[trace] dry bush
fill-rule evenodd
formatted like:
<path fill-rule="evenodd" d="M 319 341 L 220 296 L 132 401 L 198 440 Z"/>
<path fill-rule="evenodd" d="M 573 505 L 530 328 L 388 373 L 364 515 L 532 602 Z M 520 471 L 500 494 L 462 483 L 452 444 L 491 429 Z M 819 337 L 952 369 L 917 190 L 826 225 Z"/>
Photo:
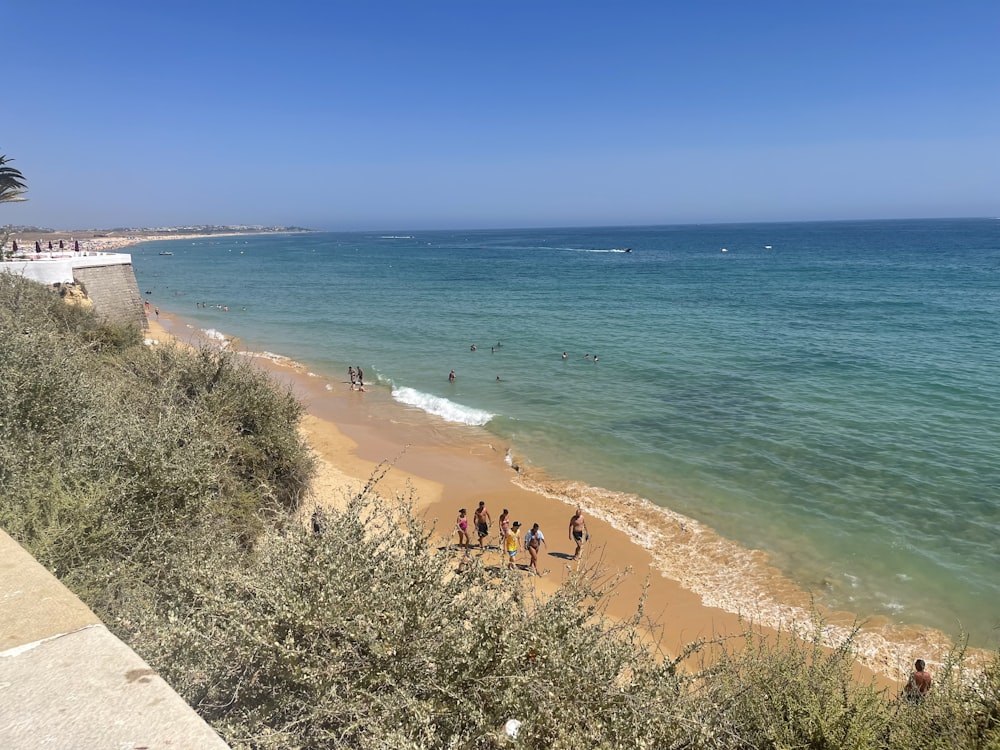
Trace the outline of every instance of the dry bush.
<path fill-rule="evenodd" d="M 129 336 L 99 332 L 88 312 L 68 307 L 41 286 L 0 272 L 0 524 L 68 583 L 102 619 L 156 668 L 234 746 L 244 748 L 557 748 L 692 748 L 1000 748 L 1000 658 L 983 670 L 970 672 L 959 648 L 922 704 L 910 705 L 852 680 L 853 642 L 831 653 L 813 642 L 786 637 L 771 643 L 748 632 L 740 649 L 728 650 L 700 672 L 679 670 L 682 661 L 698 657 L 697 645 L 671 662 L 647 651 L 640 638 L 641 610 L 628 623 L 605 620 L 602 608 L 615 584 L 593 569 L 580 571 L 549 599 L 535 599 L 522 576 L 477 562 L 458 570 L 454 554 L 434 548 L 433 534 L 412 515 L 408 498 L 378 498 L 376 476 L 341 512 L 327 511 L 323 534 L 311 534 L 295 516 L 313 461 L 296 428 L 302 407 L 241 359 L 213 352 L 129 346 Z M 501 731 L 512 717 L 522 722 L 516 742 Z"/>

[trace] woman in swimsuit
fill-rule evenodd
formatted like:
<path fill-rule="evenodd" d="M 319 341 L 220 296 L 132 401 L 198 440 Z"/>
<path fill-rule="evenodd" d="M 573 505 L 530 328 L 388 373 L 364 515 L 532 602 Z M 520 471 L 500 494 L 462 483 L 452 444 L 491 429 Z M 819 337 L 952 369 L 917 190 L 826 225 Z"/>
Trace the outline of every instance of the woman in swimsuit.
<path fill-rule="evenodd" d="M 544 536 L 539 527 L 539 523 L 534 523 L 525 538 L 525 545 L 527 548 L 530 556 L 529 571 L 537 576 L 541 575 L 538 569 L 538 555 L 541 544 L 545 544 Z"/>
<path fill-rule="evenodd" d="M 469 520 L 466 516 L 466 508 L 461 508 L 458 517 L 456 520 L 456 529 L 458 533 L 458 543 L 460 546 L 464 544 L 466 552 L 467 554 L 470 546 L 470 537 L 468 531 Z"/>
<path fill-rule="evenodd" d="M 498 520 L 499 534 L 499 547 L 502 551 L 506 542 L 507 533 L 510 527 L 509 510 L 504 508 L 502 513 Z"/>

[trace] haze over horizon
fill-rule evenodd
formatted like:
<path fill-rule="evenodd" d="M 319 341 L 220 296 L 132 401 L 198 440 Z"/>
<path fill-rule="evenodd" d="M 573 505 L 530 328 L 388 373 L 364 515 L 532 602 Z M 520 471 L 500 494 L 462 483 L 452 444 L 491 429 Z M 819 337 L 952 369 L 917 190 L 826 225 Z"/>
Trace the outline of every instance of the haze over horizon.
<path fill-rule="evenodd" d="M 60 1 L 5 5 L 8 115 L 0 132 L 0 149 L 26 177 L 28 202 L 0 205 L 0 223 L 61 228 L 217 224 L 294 225 L 331 230 L 489 228 L 1000 216 L 1000 4 L 993 2 L 844 2 L 831 7 L 783 1 L 752 7 L 730 0 L 692 6 L 650 2 L 468 2 L 290 3 L 179 2 L 161 7 L 105 0 L 85 5 Z"/>

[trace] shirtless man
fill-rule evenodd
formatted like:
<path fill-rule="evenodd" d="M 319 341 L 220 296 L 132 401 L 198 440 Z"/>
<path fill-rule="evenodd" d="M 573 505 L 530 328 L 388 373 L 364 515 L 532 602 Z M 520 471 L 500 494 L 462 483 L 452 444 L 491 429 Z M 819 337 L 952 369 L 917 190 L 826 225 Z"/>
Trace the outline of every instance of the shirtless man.
<path fill-rule="evenodd" d="M 932 679 L 930 673 L 925 670 L 926 665 L 923 659 L 917 659 L 915 663 L 915 670 L 911 675 L 907 684 L 904 688 L 904 693 L 908 701 L 915 703 L 919 703 L 926 695 L 930 691 Z"/>
<path fill-rule="evenodd" d="M 575 542 L 576 546 L 575 552 L 572 559 L 575 560 L 579 557 L 585 537 L 589 537 L 585 520 L 584 521 L 583 512 L 581 508 L 577 508 L 569 523 L 569 538 Z"/>
<path fill-rule="evenodd" d="M 476 526 L 480 550 L 484 552 L 484 539 L 489 535 L 489 527 L 492 520 L 488 510 L 485 506 L 485 501 L 480 501 L 478 507 L 474 513 L 474 521 Z"/>

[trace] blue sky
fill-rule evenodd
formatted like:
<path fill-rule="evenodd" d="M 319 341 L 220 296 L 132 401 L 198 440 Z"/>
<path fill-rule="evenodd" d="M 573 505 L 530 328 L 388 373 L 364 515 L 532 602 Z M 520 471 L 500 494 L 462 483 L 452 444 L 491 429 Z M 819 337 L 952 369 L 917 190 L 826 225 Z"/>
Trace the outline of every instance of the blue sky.
<path fill-rule="evenodd" d="M 785 2 L 569 2 L 540 0 L 223 2 L 219 0 L 124 1 L 0 0 L 5 50 L 0 148 L 28 178 L 28 203 L 0 204 L 0 222 L 66 228 L 224 223 L 302 225 L 325 229 L 517 227 L 1000 215 L 1000 4 L 997 0 Z"/>

